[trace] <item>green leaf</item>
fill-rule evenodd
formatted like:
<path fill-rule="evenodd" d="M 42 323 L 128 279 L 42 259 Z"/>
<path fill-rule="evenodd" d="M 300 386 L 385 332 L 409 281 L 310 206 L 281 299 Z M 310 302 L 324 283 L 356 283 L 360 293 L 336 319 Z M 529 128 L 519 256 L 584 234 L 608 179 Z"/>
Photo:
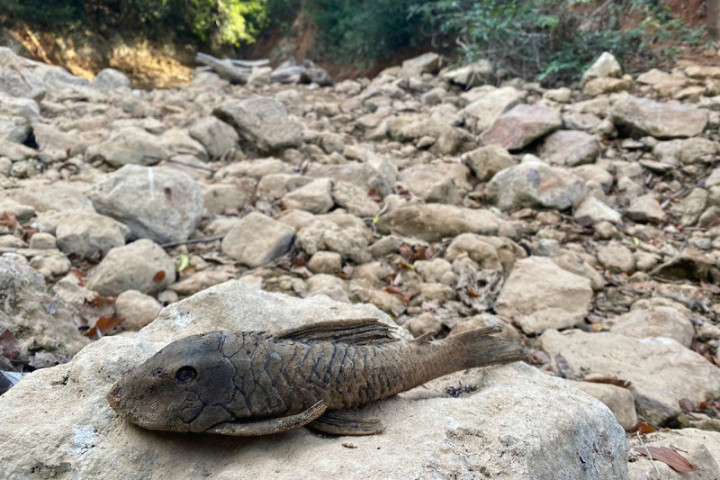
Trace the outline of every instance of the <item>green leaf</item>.
<path fill-rule="evenodd" d="M 189 256 L 186 254 L 181 254 L 180 257 L 180 262 L 178 268 L 178 272 L 182 272 L 184 270 L 189 267 L 190 263 Z"/>

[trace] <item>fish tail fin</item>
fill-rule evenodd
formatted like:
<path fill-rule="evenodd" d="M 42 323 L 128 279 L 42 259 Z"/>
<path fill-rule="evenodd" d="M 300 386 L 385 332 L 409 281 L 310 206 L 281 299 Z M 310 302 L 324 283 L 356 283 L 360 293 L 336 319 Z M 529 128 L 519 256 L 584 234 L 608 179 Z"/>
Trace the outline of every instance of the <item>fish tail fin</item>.
<path fill-rule="evenodd" d="M 521 343 L 509 341 L 490 335 L 502 331 L 501 327 L 491 327 L 473 330 L 450 337 L 449 338 L 461 343 L 467 352 L 465 364 L 465 368 L 470 368 L 509 363 L 526 359 L 528 357 L 528 353 Z"/>

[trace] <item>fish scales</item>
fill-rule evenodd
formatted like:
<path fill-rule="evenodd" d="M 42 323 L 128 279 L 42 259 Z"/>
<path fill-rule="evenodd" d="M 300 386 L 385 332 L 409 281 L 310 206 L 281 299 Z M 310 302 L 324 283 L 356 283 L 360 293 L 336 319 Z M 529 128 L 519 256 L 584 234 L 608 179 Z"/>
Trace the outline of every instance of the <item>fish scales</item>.
<path fill-rule="evenodd" d="M 237 435 L 252 435 L 290 429 L 315 420 L 322 421 L 322 412 L 347 411 L 386 398 L 451 372 L 474 366 L 509 362 L 523 357 L 524 353 L 518 345 L 488 335 L 489 330 L 474 334 L 464 334 L 434 342 L 425 341 L 413 342 L 402 341 L 377 333 L 388 331 L 385 325 L 364 322 L 361 328 L 338 333 L 339 339 L 333 339 L 333 329 L 342 328 L 332 323 L 329 334 L 322 331 L 290 331 L 285 338 L 264 332 L 212 332 L 174 341 L 145 363 L 127 373 L 108 394 L 109 403 L 128 420 L 146 428 L 164 430 L 225 433 Z M 329 418 L 336 423 L 344 421 L 337 416 Z"/>

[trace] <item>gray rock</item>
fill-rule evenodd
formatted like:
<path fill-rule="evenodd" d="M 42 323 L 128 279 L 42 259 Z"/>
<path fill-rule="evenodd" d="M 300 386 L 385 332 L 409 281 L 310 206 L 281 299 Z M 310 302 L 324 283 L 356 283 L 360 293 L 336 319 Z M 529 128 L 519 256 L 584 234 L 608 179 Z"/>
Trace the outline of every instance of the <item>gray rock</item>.
<path fill-rule="evenodd" d="M 478 131 L 483 131 L 491 127 L 493 124 L 503 113 L 519 104 L 525 97 L 526 93 L 510 86 L 491 90 L 475 99 L 464 108 L 464 112 L 473 117 Z M 475 92 L 472 89 L 469 93 Z"/>
<path fill-rule="evenodd" d="M 625 215 L 630 219 L 637 222 L 650 223 L 661 223 L 666 221 L 668 216 L 663 210 L 653 194 L 647 194 L 633 200 L 625 212 Z"/>
<path fill-rule="evenodd" d="M 88 288 L 106 296 L 116 296 L 127 290 L 135 290 L 145 293 L 155 293 L 163 290 L 175 281 L 176 271 L 174 262 L 160 246 L 148 239 L 141 239 L 129 244 L 111 249 L 104 258 L 95 268 L 88 277 L 87 284 Z"/>
<path fill-rule="evenodd" d="M 371 258 L 368 249 L 368 244 L 372 238 L 372 234 L 363 221 L 352 215 L 338 212 L 316 217 L 298 231 L 296 242 L 296 246 L 308 254 L 313 255 L 320 251 L 330 251 L 339 253 L 345 259 L 349 259 L 359 264 L 368 262 Z"/>
<path fill-rule="evenodd" d="M 466 149 L 466 145 L 477 145 L 473 137 L 463 131 L 436 120 L 423 115 L 403 115 L 388 121 L 388 133 L 391 138 L 403 142 L 416 142 L 426 137 L 435 139 L 430 148 L 432 152 L 442 155 L 452 155 Z"/>
<path fill-rule="evenodd" d="M 622 76 L 622 69 L 619 63 L 613 54 L 609 52 L 603 52 L 587 70 L 583 73 L 582 82 L 585 83 L 592 79 L 609 77 L 618 78 Z"/>
<path fill-rule="evenodd" d="M 151 239 L 159 243 L 185 241 L 195 229 L 203 212 L 203 192 L 191 177 L 184 173 L 168 167 L 143 167 L 135 165 L 126 165 L 96 184 L 89 196 L 98 213 L 112 217 L 129 227 L 135 237 Z"/>
<path fill-rule="evenodd" d="M 510 210 L 525 207 L 537 207 L 564 210 L 568 209 L 584 200 L 587 194 L 584 180 L 562 167 L 552 167 L 544 163 L 536 161 L 527 161 L 515 166 L 508 168 L 497 173 L 488 184 L 487 195 L 503 210 Z"/>
<path fill-rule="evenodd" d="M 117 318 L 122 319 L 122 324 L 125 329 L 134 331 L 142 328 L 147 325 L 155 319 L 162 309 L 162 305 L 154 298 L 141 292 L 134 290 L 126 290 L 118 296 L 115 302 L 115 309 Z"/>
<path fill-rule="evenodd" d="M 522 364 L 457 373 L 370 407 L 368 413 L 380 418 L 387 430 L 381 435 L 357 438 L 319 436 L 303 428 L 278 436 L 244 439 L 240 450 L 232 439 L 177 434 L 169 443 L 164 436 L 131 427 L 111 410 L 104 396 L 121 374 L 149 357 L 168 342 L 187 335 L 214 330 L 277 330 L 325 320 L 375 317 L 393 323 L 373 306 L 344 304 L 320 295 L 304 300 L 252 289 L 235 280 L 201 293 L 165 309 L 153 323 L 134 336 L 106 337 L 81 353 L 68 365 L 32 374 L 0 398 L 0 436 L 6 445 L 7 461 L 0 464 L 0 477 L 17 480 L 33 472 L 67 468 L 85 478 L 99 478 L 126 472 L 143 479 L 166 475 L 181 479 L 201 476 L 263 478 L 270 469 L 276 478 L 287 479 L 310 475 L 331 475 L 338 470 L 338 460 L 326 452 L 347 445 L 348 458 L 343 461 L 343 474 L 348 477 L 423 478 L 429 475 L 471 478 L 483 469 L 501 480 L 543 478 L 600 480 L 626 477 L 627 443 L 623 432 L 606 406 L 557 379 Z M 453 399 L 442 392 L 461 383 L 478 392 Z M 408 438 L 414 438 L 414 449 L 400 448 Z M 56 452 L 50 459 L 40 453 L 49 450 Z M 275 454 L 268 458 L 268 448 Z"/>
<path fill-rule="evenodd" d="M 33 234 L 29 242 L 29 248 L 32 249 L 42 250 L 49 249 L 57 249 L 57 242 L 55 236 L 49 233 L 43 232 L 38 232 Z"/>
<path fill-rule="evenodd" d="M 720 436 L 720 432 L 705 431 L 693 428 L 684 428 L 679 430 L 664 430 L 651 433 L 631 440 L 632 449 L 628 466 L 629 480 L 644 480 L 648 479 L 667 480 L 680 480 L 691 477 L 700 480 L 714 480 L 720 477 Z M 654 448 L 668 448 L 677 452 L 691 464 L 696 469 L 692 472 L 678 472 L 674 470 L 666 463 L 651 459 L 641 453 L 649 447 Z"/>
<path fill-rule="evenodd" d="M 707 205 L 709 194 L 707 190 L 700 188 L 694 188 L 687 196 L 677 203 L 672 205 L 669 209 L 669 213 L 673 216 L 679 219 L 681 225 L 693 225 L 697 222 Z"/>
<path fill-rule="evenodd" d="M 417 238 L 431 243 L 445 238 L 454 237 L 463 233 L 475 233 L 487 235 L 515 236 L 515 231 L 511 224 L 488 210 L 471 209 L 441 204 L 423 204 L 421 205 L 410 205 L 399 207 L 380 217 L 378 227 L 381 232 L 390 232 L 397 235 Z"/>
<path fill-rule="evenodd" d="M 484 132 L 481 137 L 484 144 L 498 144 L 511 151 L 520 150 L 562 126 L 562 119 L 557 111 L 544 106 L 520 104 L 500 116 L 489 129 Z"/>
<path fill-rule="evenodd" d="M 209 214 L 218 215 L 223 215 L 229 210 L 239 210 L 243 208 L 249 200 L 253 199 L 257 183 L 253 178 L 243 178 L 230 183 L 219 183 L 208 185 L 203 187 L 204 195 L 204 208 Z"/>
<path fill-rule="evenodd" d="M 43 276 L 28 265 L 11 259 L 3 255 L 0 259 L 0 304 L 4 306 L 0 311 L 0 334 L 5 334 L 6 329 L 17 341 L 17 360 L 45 366 L 34 360 L 37 355 L 46 357 L 56 363 L 65 363 L 88 343 L 88 339 L 80 335 L 79 328 L 83 323 L 83 319 L 63 298 L 54 298 L 47 290 Z M 0 356 L 8 354 L 4 346 Z M 4 344 L 12 347 L 12 342 Z"/>
<path fill-rule="evenodd" d="M 253 212 L 244 218 L 227 233 L 222 242 L 221 246 L 222 252 L 242 264 L 252 268 L 260 266 L 287 252 L 292 245 L 295 235 L 294 228 L 257 212 Z"/>
<path fill-rule="evenodd" d="M 600 200 L 593 196 L 588 196 L 575 210 L 573 217 L 580 223 L 584 225 L 593 225 L 602 222 L 609 222 L 615 224 L 621 223 L 622 217 L 621 213 L 605 204 Z"/>
<path fill-rule="evenodd" d="M 111 68 L 105 68 L 98 73 L 89 84 L 89 86 L 102 90 L 116 90 L 124 88 L 130 88 L 131 83 L 128 77 L 121 71 Z"/>
<path fill-rule="evenodd" d="M 314 275 L 307 280 L 308 295 L 311 296 L 320 295 L 324 295 L 336 301 L 346 303 L 350 303 L 349 288 L 346 282 L 334 275 L 321 273 Z"/>
<path fill-rule="evenodd" d="M 673 140 L 665 142 L 659 142 L 653 149 L 653 154 L 657 157 L 659 161 L 676 167 L 685 164 L 712 164 L 715 160 L 715 156 L 718 150 L 718 146 L 716 142 L 702 137 L 693 137 L 693 138 Z"/>
<path fill-rule="evenodd" d="M 582 372 L 586 375 L 613 376 L 631 383 L 630 390 L 634 395 L 637 411 L 648 423 L 661 425 L 682 412 L 678 401 L 684 397 L 696 402 L 720 396 L 720 369 L 709 362 L 700 355 L 686 348 L 674 340 L 665 337 L 635 338 L 610 332 L 588 333 L 573 329 L 564 334 L 551 329 L 541 336 L 542 349 L 554 360 L 559 353 L 574 372 Z"/>
<path fill-rule="evenodd" d="M 66 254 L 79 256 L 92 261 L 98 261 L 112 248 L 124 245 L 130 236 L 131 232 L 127 226 L 108 217 L 87 211 L 77 211 L 64 214 L 56 230 L 58 248 Z"/>
<path fill-rule="evenodd" d="M 633 430 L 637 426 L 638 422 L 637 414 L 635 408 L 633 395 L 628 389 L 609 384 L 589 382 L 584 382 L 572 381 L 572 386 L 581 390 L 599 400 L 607 406 L 612 411 L 620 425 L 627 431 Z"/>
<path fill-rule="evenodd" d="M 635 261 L 632 253 L 628 248 L 621 244 L 616 242 L 612 242 L 602 246 L 598 249 L 598 260 L 606 269 L 614 273 L 631 273 L 635 268 Z"/>
<path fill-rule="evenodd" d="M 407 77 L 419 77 L 424 73 L 429 73 L 434 74 L 439 71 L 443 63 L 443 57 L 436 53 L 432 52 L 428 52 L 419 56 L 405 60 L 402 65 L 401 75 Z"/>
<path fill-rule="evenodd" d="M 409 191 L 423 200 L 428 203 L 444 203 L 454 205 L 458 203 L 458 190 L 453 178 L 453 173 L 449 165 L 443 164 L 423 164 L 412 166 L 399 172 L 398 178 Z"/>
<path fill-rule="evenodd" d="M 392 168 L 388 168 L 382 167 L 378 169 L 367 163 L 362 164 L 352 163 L 353 164 L 331 165 L 311 164 L 307 170 L 306 175 L 313 178 L 331 178 L 336 181 L 347 182 L 359 187 L 364 188 L 366 192 L 373 190 L 379 195 L 383 197 L 391 193 L 395 182 L 395 173 Z"/>
<path fill-rule="evenodd" d="M 212 113 L 217 117 L 233 126 L 242 139 L 247 142 L 257 150 L 264 153 L 270 153 L 288 148 L 298 147 L 301 143 L 302 138 L 300 128 L 288 116 L 287 110 L 283 104 L 273 98 L 262 97 L 234 103 L 224 104 L 216 108 Z"/>
<path fill-rule="evenodd" d="M 333 186 L 332 180 L 328 178 L 319 178 L 309 183 L 286 194 L 282 199 L 284 206 L 288 209 L 297 209 L 307 211 L 316 214 L 326 213 L 333 207 L 334 203 L 332 194 Z"/>
<path fill-rule="evenodd" d="M 693 325 L 689 318 L 675 308 L 663 306 L 659 306 L 646 309 L 637 309 L 622 315 L 607 320 L 612 332 L 638 338 L 663 337 L 671 338 L 688 348 L 691 346 L 694 335 Z"/>
<path fill-rule="evenodd" d="M 224 158 L 230 155 L 238 148 L 239 136 L 233 127 L 213 116 L 201 118 L 191 126 L 189 131 L 190 136 L 202 144 L 207 152 L 211 160 Z"/>
<path fill-rule="evenodd" d="M 334 202 L 339 206 L 346 209 L 349 213 L 361 217 L 374 217 L 380 209 L 379 205 L 369 197 L 367 190 L 348 182 L 342 181 L 334 181 L 332 194 Z"/>
<path fill-rule="evenodd" d="M 594 163 L 601 151 L 599 139 L 595 136 L 582 131 L 566 130 L 560 130 L 548 136 L 544 141 L 539 151 L 542 158 L 552 164 L 554 164 L 573 167 L 584 164 Z"/>
<path fill-rule="evenodd" d="M 127 127 L 113 133 L 106 141 L 88 147 L 85 153 L 85 160 L 89 161 L 99 158 L 111 165 L 118 168 L 129 164 L 147 166 L 154 165 L 170 157 L 170 152 L 162 143 L 160 138 L 139 127 Z"/>
<path fill-rule="evenodd" d="M 498 315 L 511 320 L 527 334 L 537 334 L 547 329 L 571 327 L 581 322 L 589 312 L 593 295 L 591 283 L 588 279 L 562 269 L 549 258 L 537 257 L 531 257 L 517 261 L 496 301 L 495 308 Z"/>
<path fill-rule="evenodd" d="M 318 251 L 308 261 L 307 266 L 310 271 L 314 273 L 322 273 L 327 274 L 340 272 L 342 268 L 342 256 L 336 252 Z"/>
<path fill-rule="evenodd" d="M 470 88 L 490 82 L 494 77 L 495 73 L 492 64 L 489 60 L 483 59 L 471 64 L 455 69 L 446 72 L 442 74 L 442 78 L 463 87 Z"/>
<path fill-rule="evenodd" d="M 679 138 L 696 136 L 703 132 L 707 124 L 708 117 L 705 111 L 692 106 L 673 103 L 661 103 L 653 100 L 631 97 L 614 103 L 611 112 L 612 119 L 617 128 L 626 130 L 632 135 L 639 136 L 648 135 L 658 138 Z"/>
<path fill-rule="evenodd" d="M 495 174 L 504 169 L 509 168 L 515 165 L 513 158 L 507 150 L 498 145 L 491 145 L 478 148 L 467 153 L 463 157 L 463 161 L 468 165 L 475 175 L 480 181 L 486 181 L 491 179 Z"/>

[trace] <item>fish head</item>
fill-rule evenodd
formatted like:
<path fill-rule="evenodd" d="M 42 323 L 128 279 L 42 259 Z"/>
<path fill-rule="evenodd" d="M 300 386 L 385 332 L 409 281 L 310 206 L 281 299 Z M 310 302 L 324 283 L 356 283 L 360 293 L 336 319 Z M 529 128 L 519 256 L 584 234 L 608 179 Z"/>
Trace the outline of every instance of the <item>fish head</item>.
<path fill-rule="evenodd" d="M 189 336 L 171 343 L 142 364 L 125 373 L 106 396 L 112 408 L 130 422 L 150 430 L 188 431 L 201 432 L 216 424 L 232 418 L 226 409 L 218 406 L 232 401 L 235 388 L 233 383 L 234 369 L 222 348 L 227 336 L 224 332 L 212 332 L 204 334 Z"/>

